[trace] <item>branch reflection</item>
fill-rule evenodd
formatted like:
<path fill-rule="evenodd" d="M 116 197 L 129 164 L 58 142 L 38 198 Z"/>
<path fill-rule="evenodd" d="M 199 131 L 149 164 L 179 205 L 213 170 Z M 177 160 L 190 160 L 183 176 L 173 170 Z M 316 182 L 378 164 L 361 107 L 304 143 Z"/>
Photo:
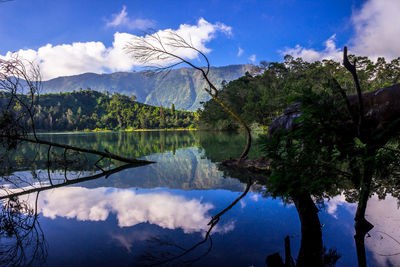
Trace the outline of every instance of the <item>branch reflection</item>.
<path fill-rule="evenodd" d="M 148 240 L 152 244 L 147 251 L 138 257 L 139 265 L 147 265 L 151 266 L 164 265 L 190 265 L 198 261 L 210 253 L 212 249 L 213 243 L 211 233 L 214 228 L 219 222 L 221 217 L 231 209 L 243 198 L 247 195 L 253 183 L 253 179 L 249 179 L 244 192 L 229 205 L 220 212 L 211 218 L 208 224 L 209 226 L 208 230 L 206 231 L 203 239 L 189 248 L 185 248 L 166 238 L 154 237 Z M 183 258 L 193 252 L 208 241 L 209 244 L 205 251 L 198 256 L 188 259 Z M 180 251 L 178 252 L 171 252 L 171 248 Z"/>
<path fill-rule="evenodd" d="M 107 177 L 123 170 L 140 166 L 136 164 L 128 164 L 99 173 L 79 178 L 67 178 L 67 172 L 64 172 L 64 180 L 55 184 L 51 182 L 44 183 L 41 179 L 39 186 L 31 182 L 35 177 L 24 180 L 22 176 L 12 175 L 3 178 L 3 182 L 13 182 L 12 185 L 28 185 L 24 188 L 9 188 L 3 184 L 3 191 L 0 197 L 1 204 L 0 223 L 0 236 L 1 240 L 0 251 L 0 260 L 2 266 L 29 266 L 33 265 L 38 266 L 43 265 L 46 261 L 48 252 L 47 251 L 48 245 L 45 238 L 45 235 L 40 225 L 39 220 L 38 205 L 39 193 L 44 191 L 67 186 L 104 177 Z M 33 203 L 29 198 L 35 194 L 35 199 Z M 50 175 L 50 169 L 46 170 Z M 26 194 L 27 198 L 21 198 Z"/>
<path fill-rule="evenodd" d="M 38 220 L 38 208 L 37 204 L 39 195 L 39 191 L 36 194 L 34 207 L 32 208 L 28 202 L 19 200 L 18 197 L 11 197 L 6 201 L 2 201 L 2 208 L 0 218 L 0 236 L 2 240 L 0 248 L 0 259 L 3 266 L 22 266 L 41 265 L 45 263 L 47 256 L 47 249 L 48 245 L 45 239 L 43 231 Z"/>

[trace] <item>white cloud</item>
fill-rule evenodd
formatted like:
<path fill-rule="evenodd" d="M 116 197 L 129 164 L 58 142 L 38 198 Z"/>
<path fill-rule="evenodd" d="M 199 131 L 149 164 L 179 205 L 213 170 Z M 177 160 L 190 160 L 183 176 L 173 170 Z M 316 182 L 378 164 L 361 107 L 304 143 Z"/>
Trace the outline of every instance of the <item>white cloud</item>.
<path fill-rule="evenodd" d="M 247 59 L 249 60 L 253 63 L 257 62 L 256 61 L 256 55 L 254 54 L 252 55 Z"/>
<path fill-rule="evenodd" d="M 359 11 L 354 12 L 350 18 L 356 34 L 349 39 L 349 49 L 350 53 L 362 56 L 367 56 L 374 60 L 379 56 L 383 56 L 388 59 L 396 58 L 400 56 L 400 25 L 398 17 L 400 13 L 400 1 L 396 0 L 368 0 Z M 342 58 L 342 50 L 336 47 L 334 33 L 325 43 L 325 47 L 322 51 L 297 45 L 293 48 L 288 48 L 279 52 L 283 55 L 289 54 L 295 57 L 301 57 L 305 60 L 311 62 L 324 59 L 333 59 L 340 62 Z"/>
<path fill-rule="evenodd" d="M 141 45 L 148 46 L 148 44 L 160 50 L 166 50 L 182 58 L 190 59 L 192 60 L 198 58 L 198 53 L 196 50 L 184 47 L 178 42 L 178 46 L 169 40 L 175 38 L 174 34 L 175 34 L 182 38 L 193 47 L 194 47 L 204 53 L 208 53 L 212 51 L 204 45 L 214 38 L 217 32 L 221 32 L 228 36 L 232 35 L 232 28 L 221 23 L 211 24 L 204 19 L 200 18 L 197 25 L 182 24 L 177 30 L 167 29 L 158 31 L 153 34 L 142 37 L 136 37 L 130 42 Z M 160 59 L 156 58 L 150 58 L 146 63 L 146 65 L 164 66 L 178 61 L 177 59 L 172 57 L 165 59 Z M 159 39 L 164 41 L 161 45 Z"/>
<path fill-rule="evenodd" d="M 365 244 L 367 251 L 371 254 L 375 261 L 375 266 L 400 266 L 400 247 L 397 241 L 400 240 L 400 229 L 397 224 L 400 220 L 399 200 L 389 195 L 383 200 L 379 200 L 377 196 L 373 195 L 368 201 L 365 218 L 374 225 L 374 227 L 365 238 Z M 344 195 L 339 195 L 326 202 L 327 208 L 327 213 L 338 219 L 338 215 L 337 211 L 339 206 L 348 210 L 350 214 L 355 215 L 357 207 L 357 203 L 350 203 L 346 202 Z"/>
<path fill-rule="evenodd" d="M 60 76 L 66 76 L 79 74 L 87 72 L 99 73 L 121 71 L 130 71 L 133 67 L 142 65 L 129 57 L 124 49 L 127 43 L 132 40 L 137 36 L 127 33 L 115 32 L 112 46 L 107 47 L 101 42 L 75 42 L 71 44 L 54 45 L 48 44 L 36 50 L 29 49 L 16 51 L 20 58 L 24 58 L 39 65 L 44 80 L 50 79 Z M 205 45 L 215 38 L 218 32 L 228 35 L 232 35 L 232 28 L 219 22 L 213 24 L 200 17 L 196 25 L 182 24 L 177 30 L 167 29 L 158 31 L 156 34 L 162 37 L 167 35 L 171 32 L 175 32 L 184 38 L 191 41 L 193 46 L 205 53 L 212 51 Z M 198 55 L 197 51 L 186 49 L 179 49 L 174 52 L 178 55 L 187 59 L 195 59 Z M 0 59 L 5 59 L 9 58 L 14 54 L 8 51 L 4 56 L 0 55 Z"/>
<path fill-rule="evenodd" d="M 252 193 L 250 196 L 250 200 L 251 198 L 254 202 L 258 202 L 258 201 L 260 197 L 261 196 L 257 193 Z"/>
<path fill-rule="evenodd" d="M 370 56 L 371 58 L 375 58 L 381 56 L 392 59 L 400 56 L 400 25 L 399 21 L 400 7 L 400 0 L 368 0 L 362 7 L 360 11 L 353 14 L 352 19 L 356 33 L 355 34 L 351 41 L 352 46 L 357 54 Z"/>
<path fill-rule="evenodd" d="M 81 187 L 65 187 L 52 191 L 46 191 L 40 194 L 38 205 L 38 210 L 44 217 L 48 217 L 53 219 L 57 217 L 74 218 L 80 221 L 105 221 L 111 212 L 116 215 L 119 227 L 129 227 L 146 222 L 157 225 L 160 227 L 170 229 L 182 229 L 184 233 L 204 232 L 209 229 L 208 223 L 212 217 L 207 213 L 215 207 L 210 203 L 203 203 L 197 199 L 188 199 L 182 196 L 177 195 L 173 195 L 167 192 L 158 192 L 142 194 L 137 194 L 135 190 L 127 189 L 103 188 L 89 189 Z M 230 223 L 218 225 L 214 228 L 213 232 L 225 233 L 231 231 L 234 226 L 233 222 L 228 222 Z M 34 201 L 35 197 L 31 197 L 29 201 Z"/>
<path fill-rule="evenodd" d="M 300 46 L 301 45 L 296 45 L 295 48 L 287 48 L 280 53 L 283 55 L 290 55 L 296 58 L 300 57 L 304 60 L 309 62 L 313 62 L 318 60 L 327 59 L 332 59 L 338 61 L 342 58 L 342 53 L 340 49 L 336 48 L 335 39 L 336 35 L 334 34 L 324 43 L 325 49 L 321 51 L 318 51 L 312 48 L 308 49 Z"/>
<path fill-rule="evenodd" d="M 120 13 L 112 15 L 112 20 L 107 22 L 106 25 L 108 27 L 115 27 L 122 26 L 126 27 L 131 30 L 136 30 L 134 29 L 142 30 L 146 30 L 155 26 L 155 22 L 151 20 L 143 19 L 133 19 L 128 17 L 128 14 L 126 10 L 126 6 L 123 6 L 123 7 Z"/>
<path fill-rule="evenodd" d="M 337 211 L 338 207 L 338 206 L 342 206 L 349 210 L 352 213 L 354 213 L 357 205 L 353 203 L 348 203 L 346 200 L 344 195 L 342 194 L 337 196 L 336 196 L 328 200 L 325 200 L 326 205 L 327 209 L 327 213 L 337 219 L 338 217 Z"/>
<path fill-rule="evenodd" d="M 240 57 L 244 52 L 244 50 L 240 47 L 239 46 L 237 56 Z"/>

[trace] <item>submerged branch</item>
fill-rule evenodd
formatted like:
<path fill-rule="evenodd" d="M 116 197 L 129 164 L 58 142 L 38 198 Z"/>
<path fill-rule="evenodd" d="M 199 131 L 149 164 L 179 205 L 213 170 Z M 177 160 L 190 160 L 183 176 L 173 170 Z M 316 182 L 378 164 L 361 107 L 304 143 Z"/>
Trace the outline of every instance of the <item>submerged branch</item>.
<path fill-rule="evenodd" d="M 156 162 L 150 161 L 137 159 L 133 158 L 134 159 L 124 157 L 114 154 L 111 153 L 107 151 L 104 152 L 96 150 L 85 148 L 78 147 L 62 144 L 52 142 L 38 139 L 34 139 L 23 137 L 12 137 L 8 136 L 0 135 L 0 137 L 5 138 L 16 139 L 16 140 L 47 145 L 66 149 L 81 152 L 93 154 L 112 159 L 131 164 L 138 164 L 145 165 L 150 164 Z"/>
<path fill-rule="evenodd" d="M 100 178 L 104 176 L 107 177 L 115 173 L 117 173 L 123 170 L 136 167 L 142 166 L 142 164 L 127 164 L 107 171 L 102 172 L 98 174 L 81 178 L 74 179 L 72 180 L 68 180 L 62 183 L 54 185 L 45 186 L 37 188 L 34 188 L 15 193 L 8 194 L 3 196 L 0 196 L 0 200 L 5 199 L 19 197 L 19 196 L 33 193 L 37 192 L 41 192 L 46 190 L 53 189 L 61 187 L 75 184 Z"/>

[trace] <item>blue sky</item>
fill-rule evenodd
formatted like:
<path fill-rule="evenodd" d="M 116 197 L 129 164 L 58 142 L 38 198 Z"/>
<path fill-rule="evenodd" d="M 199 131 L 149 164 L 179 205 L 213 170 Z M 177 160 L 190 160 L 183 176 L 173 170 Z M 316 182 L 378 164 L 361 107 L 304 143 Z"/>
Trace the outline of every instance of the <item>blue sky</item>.
<path fill-rule="evenodd" d="M 197 40 L 196 45 L 205 50 L 213 66 L 219 66 L 231 64 L 257 63 L 261 60 L 272 61 L 279 61 L 286 52 L 310 61 L 326 58 L 338 59 L 343 46 L 348 45 L 351 52 L 372 57 L 383 56 L 392 58 L 400 56 L 400 24 L 397 17 L 400 12 L 400 0 L 335 0 L 313 1 L 299 0 L 267 1 L 228 1 L 224 0 L 202 1 L 85 1 L 71 0 L 43 1 L 14 0 L 9 2 L 0 3 L 0 58 L 6 58 L 16 51 L 28 59 L 36 62 L 40 65 L 45 78 L 89 72 L 100 73 L 135 69 L 138 65 L 125 54 L 120 51 L 123 43 L 128 41 L 130 37 L 140 35 L 149 27 L 162 32 L 167 29 L 180 30 Z M 187 54 L 187 58 L 194 59 L 193 55 Z"/>

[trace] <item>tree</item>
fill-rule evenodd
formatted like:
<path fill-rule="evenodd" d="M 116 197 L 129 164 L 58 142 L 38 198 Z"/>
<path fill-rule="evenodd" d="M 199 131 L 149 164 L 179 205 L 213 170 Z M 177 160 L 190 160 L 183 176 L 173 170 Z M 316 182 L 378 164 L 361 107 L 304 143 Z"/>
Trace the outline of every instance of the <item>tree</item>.
<path fill-rule="evenodd" d="M 302 195 L 312 195 L 317 199 L 326 196 L 327 187 L 331 190 L 340 189 L 346 183 L 352 184 L 357 190 L 358 205 L 355 216 L 355 240 L 359 266 L 366 266 L 366 258 L 364 242 L 365 235 L 373 228 L 372 224 L 366 220 L 365 213 L 368 200 L 372 192 L 374 180 L 386 180 L 388 172 L 379 170 L 378 166 L 384 169 L 393 167 L 399 160 L 399 145 L 397 141 L 391 142 L 400 133 L 400 123 L 398 119 L 400 114 L 399 102 L 400 90 L 400 84 L 396 84 L 370 92 L 362 93 L 362 84 L 366 82 L 359 78 L 356 66 L 356 61 L 349 58 L 345 47 L 343 57 L 343 64 L 352 76 L 356 94 L 347 96 L 346 90 L 342 87 L 336 78 L 325 73 L 325 81 L 321 86 L 326 89 L 319 92 L 314 91 L 311 86 L 303 89 L 303 93 L 296 98 L 297 103 L 289 107 L 282 116 L 275 119 L 269 129 L 270 138 L 264 138 L 265 152 L 270 161 L 271 175 L 267 182 L 267 186 L 273 195 L 290 197 L 295 200 Z"/>
<path fill-rule="evenodd" d="M 209 78 L 210 64 L 208 59 L 204 52 L 193 46 L 193 44 L 175 32 L 169 31 L 162 37 L 157 33 L 147 35 L 143 37 L 135 37 L 125 47 L 126 51 L 138 62 L 158 72 L 167 71 L 181 64 L 185 64 L 199 71 L 209 87 L 204 89 L 212 98 L 236 119 L 243 127 L 247 135 L 247 142 L 245 148 L 240 156 L 239 161 L 247 157 L 251 144 L 251 136 L 250 129 L 240 116 L 218 98 L 218 90 L 215 85 L 211 82 Z M 203 68 L 197 65 L 193 62 L 179 55 L 179 51 L 183 51 L 183 50 L 195 52 L 203 59 L 207 66 Z"/>
<path fill-rule="evenodd" d="M 57 147 L 78 152 L 95 154 L 101 156 L 101 160 L 104 158 L 108 158 L 121 161 L 127 163 L 146 164 L 153 163 L 148 161 L 135 159 L 126 158 L 106 151 L 102 151 L 66 145 L 39 139 L 36 134 L 36 130 L 34 117 L 37 109 L 37 104 L 41 87 L 41 76 L 39 68 L 31 62 L 22 60 L 15 56 L 8 60 L 0 59 L 0 91 L 3 91 L 7 98 L 2 99 L 0 114 L 0 144 L 3 144 L 8 149 L 15 149 L 19 142 L 29 142 L 47 145 L 49 146 L 49 155 L 52 147 Z M 72 111 L 67 113 L 67 121 L 72 122 Z M 28 137 L 31 132 L 34 138 Z"/>
<path fill-rule="evenodd" d="M 164 108 L 162 107 L 160 107 L 160 119 L 159 126 L 161 129 L 165 128 L 165 123 Z"/>

